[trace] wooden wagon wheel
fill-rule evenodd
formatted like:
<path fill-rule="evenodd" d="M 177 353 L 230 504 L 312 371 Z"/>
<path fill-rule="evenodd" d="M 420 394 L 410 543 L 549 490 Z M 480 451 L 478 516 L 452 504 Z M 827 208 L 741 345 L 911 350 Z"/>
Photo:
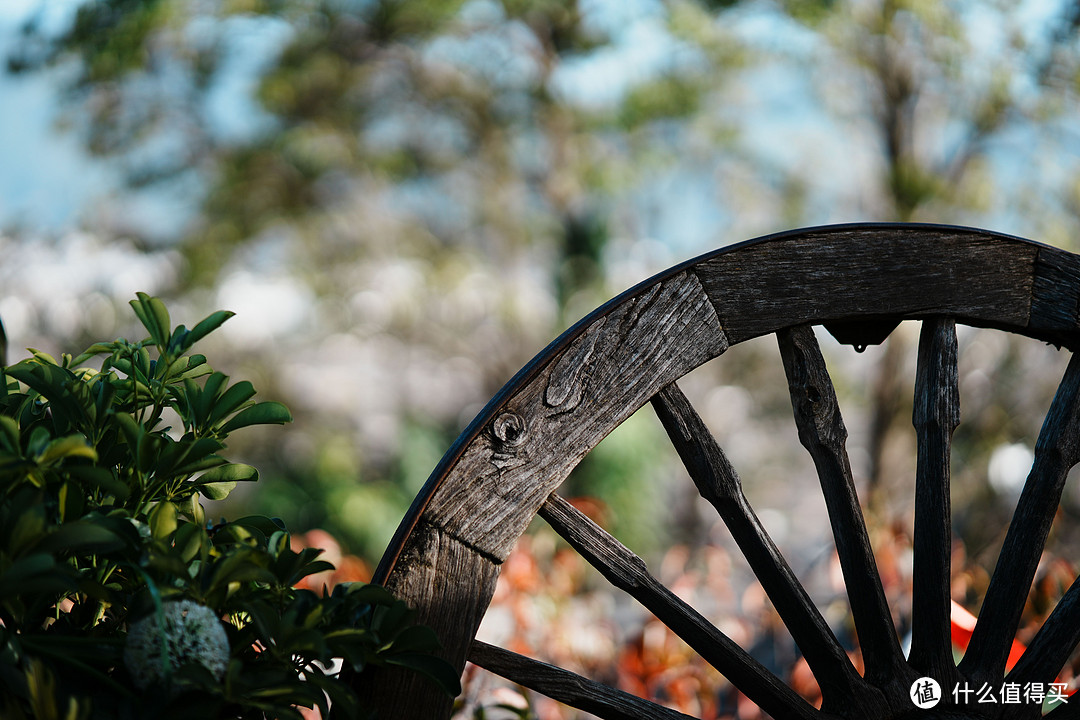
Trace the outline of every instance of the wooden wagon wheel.
<path fill-rule="evenodd" d="M 1080 359 L 1070 362 L 1037 441 L 1034 463 L 1012 520 L 967 653 L 956 668 L 950 646 L 950 442 L 960 416 L 955 323 L 1000 329 L 1075 350 L 1080 347 L 1080 257 L 1030 241 L 967 228 L 900 224 L 819 227 L 775 235 L 725 248 L 662 272 L 599 308 L 542 351 L 497 394 L 442 459 L 400 526 L 376 573 L 376 579 L 419 609 L 420 620 L 437 629 L 451 661 L 462 668 L 466 658 L 514 681 L 603 718 L 686 718 L 676 712 L 566 671 L 473 640 L 492 595 L 500 565 L 537 513 L 615 585 L 637 599 L 752 700 L 775 718 L 919 718 L 1038 717 L 1040 706 L 954 704 L 947 689 L 958 682 L 1002 684 L 1013 637 L 1069 470 L 1080 458 Z M 716 507 L 820 683 L 824 705 L 817 710 L 650 575 L 644 562 L 554 492 L 580 460 L 610 431 L 650 400 L 702 496 Z M 860 676 L 747 503 L 734 470 L 674 381 L 736 343 L 775 333 L 789 384 L 798 432 L 817 469 L 865 663 Z M 912 642 L 908 658 L 902 651 L 877 571 L 845 449 L 846 430 L 811 325 L 823 325 L 841 341 L 857 346 L 880 343 L 902 319 L 922 319 L 914 414 L 918 447 L 915 507 Z M 1070 589 L 1006 680 L 1051 682 L 1080 640 L 1079 582 Z M 450 704 L 423 681 L 403 674 L 381 678 L 372 692 L 385 718 L 448 717 Z M 921 675 L 937 679 L 945 696 L 934 710 L 918 710 L 909 693 Z M 1080 716 L 1078 701 L 1053 711 L 1054 719 Z"/>

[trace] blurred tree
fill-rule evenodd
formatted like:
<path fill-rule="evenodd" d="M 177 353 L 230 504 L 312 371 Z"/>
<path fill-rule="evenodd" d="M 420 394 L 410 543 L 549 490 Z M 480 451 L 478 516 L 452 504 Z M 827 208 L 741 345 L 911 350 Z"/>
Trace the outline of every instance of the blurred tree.
<path fill-rule="evenodd" d="M 1024 233 L 1071 247 L 1078 217 L 1067 209 L 1069 186 L 1053 175 L 1040 179 L 1038 170 L 1025 178 L 1030 187 L 1016 186 L 1016 164 L 1039 165 L 1071 143 L 1068 117 L 1077 110 L 1077 81 L 1080 59 L 1076 3 L 1065 2 L 1036 8 L 1030 3 L 923 2 L 919 0 L 791 1 L 783 4 L 788 16 L 817 35 L 815 84 L 825 106 L 869 146 L 876 180 L 867 203 L 880 219 L 1024 227 Z M 911 396 L 901 365 L 910 345 L 900 333 L 889 339 L 871 391 L 868 481 L 872 494 L 910 479 L 910 465 L 895 460 L 897 455 L 914 456 L 910 435 Z M 997 440 L 1015 441 L 1018 428 L 1005 426 Z M 995 436 L 983 425 L 983 443 Z M 960 456 L 967 453 L 961 433 Z M 1008 354 L 993 360 L 1008 363 Z"/>
<path fill-rule="evenodd" d="M 674 166 L 674 158 L 660 160 L 654 140 L 691 118 L 705 92 L 719 87 L 718 63 L 663 61 L 621 97 L 597 107 L 572 100 L 557 71 L 616 50 L 620 9 L 581 6 L 573 0 L 456 2 L 441 0 L 207 2 L 92 0 L 80 4 L 68 29 L 50 35 L 42 16 L 30 24 L 8 67 L 22 72 L 50 65 L 72 65 L 69 120 L 92 151 L 123 165 L 133 188 L 196 185 L 201 207 L 178 236 L 188 269 L 182 287 L 233 287 L 277 283 L 265 307 L 291 293 L 308 307 L 266 315 L 262 341 L 274 344 L 279 392 L 298 395 L 297 426 L 308 438 L 294 441 L 290 476 L 318 475 L 314 482 L 280 484 L 311 496 L 298 507 L 325 507 L 315 518 L 356 534 L 357 523 L 331 508 L 360 507 L 364 502 L 326 503 L 359 496 L 378 507 L 401 506 L 436 460 L 419 468 L 410 439 L 435 433 L 444 448 L 482 402 L 555 333 L 614 292 L 607 271 L 614 196 L 632 190 L 649 169 Z M 221 95 L 253 34 L 272 44 L 249 99 Z M 696 30 L 713 59 L 733 63 L 735 42 L 725 32 Z M 709 20 L 703 8 L 689 5 L 676 12 L 682 25 Z M 223 112 L 249 116 L 246 133 L 221 120 Z M 355 457 L 343 464 L 335 458 L 341 436 Z M 651 27 L 666 38 L 666 16 L 660 13 Z M 597 483 L 612 474 L 595 462 Z M 639 171 L 637 157 L 651 158 Z"/>
<path fill-rule="evenodd" d="M 70 68 L 70 123 L 94 151 L 123 165 L 134 188 L 188 187 L 199 205 L 176 235 L 187 262 L 185 287 L 215 287 L 255 330 L 237 337 L 249 363 L 265 357 L 266 385 L 288 396 L 298 420 L 289 447 L 273 448 L 287 468 L 274 501 L 357 541 L 358 508 L 399 507 L 421 482 L 431 460 L 505 380 L 556 333 L 617 291 L 680 258 L 722 243 L 796 225 L 869 218 L 955 222 L 1001 228 L 1064 245 L 1077 229 L 1077 163 L 1062 164 L 1063 151 L 1072 148 L 1068 118 L 1077 108 L 1077 12 L 1073 3 L 927 2 L 920 0 L 643 0 L 631 3 L 564 0 L 85 0 L 62 33 L 32 21 L 8 66 L 20 72 L 57 64 Z M 907 466 L 892 462 L 910 435 L 910 390 L 897 384 L 906 343 L 889 341 L 867 395 L 866 474 L 872 488 L 890 488 L 904 477 Z M 653 476 L 656 468 L 630 473 L 614 451 L 585 463 L 573 483 L 583 493 Z M 716 370 L 721 385 L 748 376 L 767 389 L 766 370 Z M 1001 426 L 1000 442 L 1023 440 L 1027 416 Z M 1010 350 L 987 359 L 1009 376 Z M 377 554 L 381 539 L 364 536 L 365 551 Z M 761 407 L 784 406 L 765 389 Z M 969 453 L 985 459 L 994 447 L 980 446 Z M 747 419 L 768 430 L 775 417 Z"/>

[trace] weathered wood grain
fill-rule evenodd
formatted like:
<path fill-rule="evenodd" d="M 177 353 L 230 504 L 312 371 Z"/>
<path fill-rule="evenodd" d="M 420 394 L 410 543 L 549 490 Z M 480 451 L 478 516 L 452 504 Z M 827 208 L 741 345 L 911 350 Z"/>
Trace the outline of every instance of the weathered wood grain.
<path fill-rule="evenodd" d="M 845 445 L 848 433 L 841 417 L 834 389 L 813 331 L 808 325 L 778 331 L 777 338 L 787 378 L 800 440 L 809 452 L 815 464 L 826 503 L 834 538 L 865 663 L 867 680 L 895 695 L 899 692 L 897 683 L 907 676 L 907 669 L 885 597 L 854 484 Z"/>
<path fill-rule="evenodd" d="M 1080 306 L 1080 257 L 1059 249 L 1046 247 L 1040 248 L 1036 264 L 1030 322 L 1033 329 L 1046 335 L 1047 339 L 1075 351 L 1080 350 L 1076 337 L 1080 324 L 1077 313 Z"/>
<path fill-rule="evenodd" d="M 491 413 L 492 417 L 440 483 L 424 516 L 430 523 L 496 559 L 504 558 L 547 496 L 604 436 L 646 402 L 659 388 L 723 351 L 728 345 L 713 310 L 694 274 L 682 273 L 649 288 L 595 319 L 509 400 Z"/>
<path fill-rule="evenodd" d="M 557 494 L 552 494 L 541 508 L 539 513 L 554 529 L 610 582 L 639 601 L 669 628 L 759 706 L 776 717 L 793 718 L 814 718 L 817 712 L 785 684 L 649 573 L 644 561 Z"/>
<path fill-rule="evenodd" d="M 911 317 L 942 313 L 996 326 L 1004 323 L 1020 327 L 1028 326 L 1034 268 L 1038 245 L 964 229 L 929 226 L 843 226 L 782 236 L 705 259 L 693 267 L 714 304 L 731 344 L 790 325 L 852 319 L 865 315 Z"/>
<path fill-rule="evenodd" d="M 915 500 L 912 635 L 909 663 L 922 674 L 935 678 L 943 687 L 951 687 L 959 680 L 953 659 L 950 628 L 952 535 L 951 530 L 950 469 L 952 435 L 960 421 L 960 409 L 957 342 L 954 322 L 950 317 L 924 321 L 919 345 L 913 417 L 918 440 Z"/>
<path fill-rule="evenodd" d="M 514 682 L 571 706 L 590 713 L 604 720 L 694 720 L 690 716 L 594 681 L 559 667 L 545 663 L 475 640 L 469 656 L 471 662 Z"/>
<path fill-rule="evenodd" d="M 860 710 L 864 717 L 874 716 L 883 699 L 862 680 L 827 624 L 748 503 L 737 473 L 698 414 L 674 382 L 659 392 L 652 402 L 658 416 L 702 497 L 714 507 L 725 523 L 810 666 L 821 688 L 824 710 Z"/>
<path fill-rule="evenodd" d="M 959 666 L 960 670 L 978 681 L 995 682 L 1002 678 L 1008 656 L 1031 584 L 1057 509 L 1069 470 L 1080 461 L 1080 355 L 1074 355 L 1067 368 L 1036 442 L 1033 466 L 1017 505 L 993 574 L 967 651 Z"/>
<path fill-rule="evenodd" d="M 400 562 L 409 572 L 394 573 L 385 585 L 388 589 L 418 611 L 417 621 L 434 629 L 443 644 L 441 655 L 460 671 L 464 667 L 467 651 L 494 591 L 499 569 L 498 564 L 448 535 L 440 529 L 422 522 L 414 530 Z M 409 670 L 382 668 L 365 679 L 362 694 L 373 699 L 381 718 L 448 718 L 454 701 L 427 679 Z"/>

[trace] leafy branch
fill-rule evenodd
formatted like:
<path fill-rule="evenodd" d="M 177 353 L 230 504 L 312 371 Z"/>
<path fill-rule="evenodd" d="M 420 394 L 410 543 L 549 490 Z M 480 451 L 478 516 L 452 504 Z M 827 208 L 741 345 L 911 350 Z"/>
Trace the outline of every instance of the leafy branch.
<path fill-rule="evenodd" d="M 338 586 L 322 595 L 295 587 L 304 577 L 333 568 L 313 548 L 295 550 L 281 521 L 256 515 L 208 526 L 201 501 L 224 499 L 240 483 L 258 480 L 256 468 L 224 458 L 228 436 L 244 427 L 291 422 L 290 412 L 279 402 L 257 401 L 250 381 L 231 382 L 191 348 L 233 315 L 219 310 L 190 328 L 173 326 L 162 301 L 141 293 L 131 304 L 149 337 L 96 343 L 79 355 L 54 357 L 32 349 L 28 358 L 0 371 L 0 699 L 0 717 L 113 717 L 134 715 L 301 718 L 297 707 L 315 707 L 351 718 L 363 715 L 356 695 L 332 668 L 336 659 L 356 673 L 381 664 L 412 667 L 456 694 L 459 682 L 451 666 L 431 654 L 439 645 L 431 630 L 413 625 L 410 609 L 381 588 L 359 584 Z M 178 428 L 165 424 L 170 413 L 178 418 Z M 100 358 L 98 370 L 85 365 Z"/>

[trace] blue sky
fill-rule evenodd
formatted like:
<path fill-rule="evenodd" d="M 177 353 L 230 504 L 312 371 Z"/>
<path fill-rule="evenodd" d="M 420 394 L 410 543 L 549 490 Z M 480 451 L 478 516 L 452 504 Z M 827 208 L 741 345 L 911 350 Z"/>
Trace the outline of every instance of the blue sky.
<path fill-rule="evenodd" d="M 113 186 L 115 181 L 108 170 L 86 156 L 75 137 L 56 132 L 56 84 L 60 78 L 56 71 L 34 76 L 15 76 L 5 72 L 0 73 L 0 229 L 19 220 L 52 230 L 72 228 L 85 204 L 105 187 Z M 11 42 L 22 24 L 41 5 L 35 0 L 5 0 L 0 6 L 0 57 L 6 58 Z M 73 2 L 51 2 L 50 17 L 60 21 L 65 10 L 74 6 Z"/>
<path fill-rule="evenodd" d="M 117 167 L 89 156 L 76 133 L 63 131 L 64 113 L 61 96 L 66 70 L 62 67 L 19 75 L 0 71 L 0 230 L 16 225 L 53 235 L 71 231 L 89 220 L 123 228 L 125 224 L 155 233 L 165 233 L 190 211 L 190 197 L 182 187 L 171 193 L 133 193 L 125 188 Z M 267 120 L 256 106 L 252 92 L 255 80 L 289 32 L 285 23 L 269 19 L 237 17 L 213 29 L 230 35 L 232 51 L 225 58 L 220 78 L 208 95 L 205 119 L 216 137 L 226 142 L 244 137 L 264 126 Z M 37 15 L 45 30 L 62 28 L 81 0 L 5 0 L 0 3 L 0 59 L 5 61 L 23 23 Z M 102 212 L 126 216 L 123 222 L 99 216 Z"/>
<path fill-rule="evenodd" d="M 19 221 L 51 230 L 61 230 L 75 225 L 84 206 L 104 191 L 115 188 L 117 178 L 103 165 L 86 156 L 76 136 L 56 132 L 57 110 L 56 84 L 60 81 L 60 72 L 50 71 L 42 74 L 24 75 L 0 74 L 0 228 Z M 0 53 L 4 54 L 13 31 L 12 24 L 0 16 Z"/>

